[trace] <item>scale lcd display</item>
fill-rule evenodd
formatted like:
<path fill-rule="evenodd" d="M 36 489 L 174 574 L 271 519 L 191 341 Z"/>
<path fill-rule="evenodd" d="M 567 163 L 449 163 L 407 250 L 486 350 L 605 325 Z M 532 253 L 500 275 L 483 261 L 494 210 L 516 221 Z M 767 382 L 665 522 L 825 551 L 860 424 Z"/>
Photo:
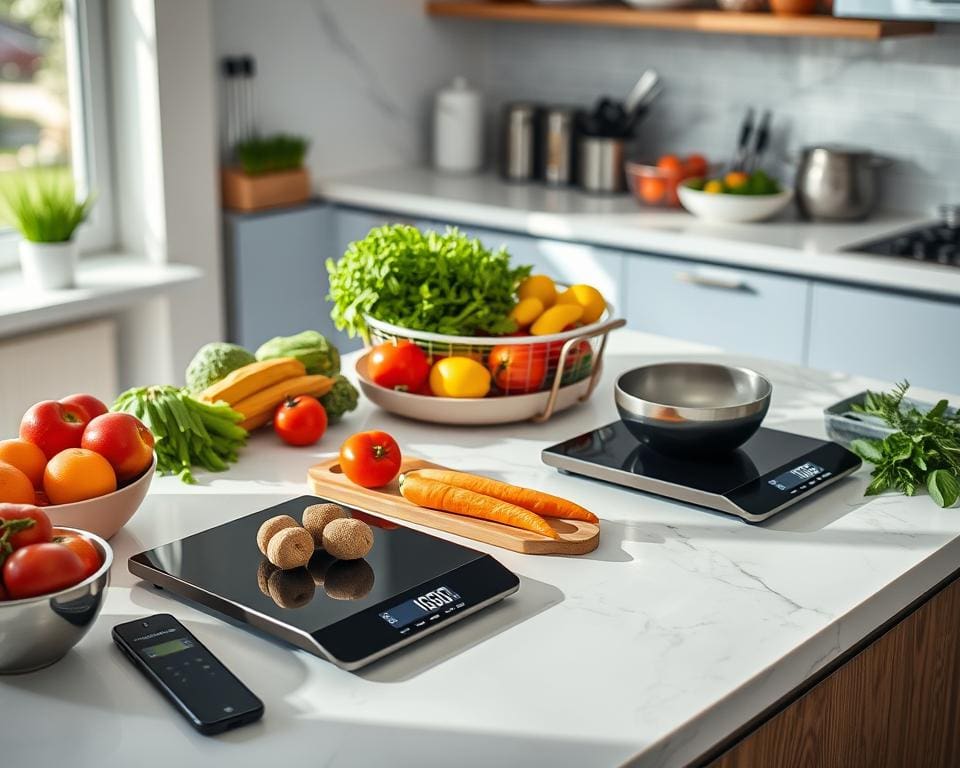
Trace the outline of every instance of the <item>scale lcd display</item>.
<path fill-rule="evenodd" d="M 194 647 L 194 643 L 190 640 L 186 638 L 178 638 L 147 647 L 143 650 L 143 654 L 148 658 L 157 658 L 166 656 L 186 650 Z"/>
<path fill-rule="evenodd" d="M 431 616 L 447 611 L 452 611 L 464 605 L 459 594 L 448 587 L 443 586 L 400 604 L 381 613 L 380 617 L 395 629 L 402 629 L 420 620 L 429 620 Z"/>
<path fill-rule="evenodd" d="M 817 465 L 812 462 L 806 462 L 768 481 L 769 485 L 774 487 L 780 491 L 790 491 L 810 480 L 818 476 L 824 472 L 824 468 Z"/>

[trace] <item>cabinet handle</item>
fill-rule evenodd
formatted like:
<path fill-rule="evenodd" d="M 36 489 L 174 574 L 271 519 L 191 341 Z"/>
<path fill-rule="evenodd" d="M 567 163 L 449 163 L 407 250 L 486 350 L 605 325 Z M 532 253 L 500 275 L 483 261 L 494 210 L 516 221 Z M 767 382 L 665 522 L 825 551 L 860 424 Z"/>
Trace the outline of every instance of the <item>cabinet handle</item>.
<path fill-rule="evenodd" d="M 679 281 L 691 285 L 735 291 L 751 291 L 749 284 L 739 277 L 727 277 L 716 275 L 709 275 L 696 272 L 683 271 L 676 273 L 675 278 Z"/>

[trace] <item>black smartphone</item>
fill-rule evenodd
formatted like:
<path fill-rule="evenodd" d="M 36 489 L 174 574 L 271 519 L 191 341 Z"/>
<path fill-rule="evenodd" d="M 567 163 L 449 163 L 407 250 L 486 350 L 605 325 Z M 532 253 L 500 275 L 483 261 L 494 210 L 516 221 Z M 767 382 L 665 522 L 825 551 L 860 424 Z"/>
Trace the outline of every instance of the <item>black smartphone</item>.
<path fill-rule="evenodd" d="M 213 735 L 260 719 L 264 711 L 263 703 L 174 617 L 168 614 L 159 614 L 117 625 L 112 630 L 113 639 L 119 648 L 131 661 L 188 720 L 195 729 L 206 735 Z"/>

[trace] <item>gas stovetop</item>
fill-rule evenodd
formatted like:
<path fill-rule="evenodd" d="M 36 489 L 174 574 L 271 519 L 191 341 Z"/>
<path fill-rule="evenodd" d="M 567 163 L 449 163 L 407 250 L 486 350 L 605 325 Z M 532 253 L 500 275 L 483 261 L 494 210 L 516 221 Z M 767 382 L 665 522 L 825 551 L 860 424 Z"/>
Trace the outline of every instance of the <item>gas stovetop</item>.
<path fill-rule="evenodd" d="M 960 266 L 960 205 L 956 206 L 942 206 L 940 212 L 942 217 L 941 221 L 917 228 L 900 232 L 887 237 L 852 246 L 847 250 L 902 258 L 950 266 Z"/>

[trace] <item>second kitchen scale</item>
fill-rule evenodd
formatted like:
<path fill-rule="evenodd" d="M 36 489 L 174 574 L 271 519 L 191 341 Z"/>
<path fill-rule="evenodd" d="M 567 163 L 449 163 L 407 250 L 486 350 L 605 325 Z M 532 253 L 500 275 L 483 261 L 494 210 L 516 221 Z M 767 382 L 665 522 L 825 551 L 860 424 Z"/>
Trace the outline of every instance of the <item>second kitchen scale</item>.
<path fill-rule="evenodd" d="M 366 559 L 340 562 L 318 549 L 307 567 L 283 572 L 270 565 L 257 549 L 256 534 L 263 521 L 284 513 L 299 521 L 306 506 L 329 501 L 311 496 L 303 496 L 131 557 L 128 564 L 131 573 L 151 583 L 327 659 L 345 669 L 356 669 L 414 642 L 492 604 L 517 591 L 520 579 L 489 555 L 347 507 L 348 512 L 371 525 L 375 542 Z"/>
<path fill-rule="evenodd" d="M 565 472 L 581 475 L 735 515 L 749 522 L 760 522 L 798 502 L 822 491 L 833 483 L 857 470 L 862 462 L 856 455 L 836 443 L 762 427 L 736 451 L 707 458 L 678 458 L 656 451 L 638 441 L 620 420 L 546 449 L 542 453 L 543 462 Z"/>

